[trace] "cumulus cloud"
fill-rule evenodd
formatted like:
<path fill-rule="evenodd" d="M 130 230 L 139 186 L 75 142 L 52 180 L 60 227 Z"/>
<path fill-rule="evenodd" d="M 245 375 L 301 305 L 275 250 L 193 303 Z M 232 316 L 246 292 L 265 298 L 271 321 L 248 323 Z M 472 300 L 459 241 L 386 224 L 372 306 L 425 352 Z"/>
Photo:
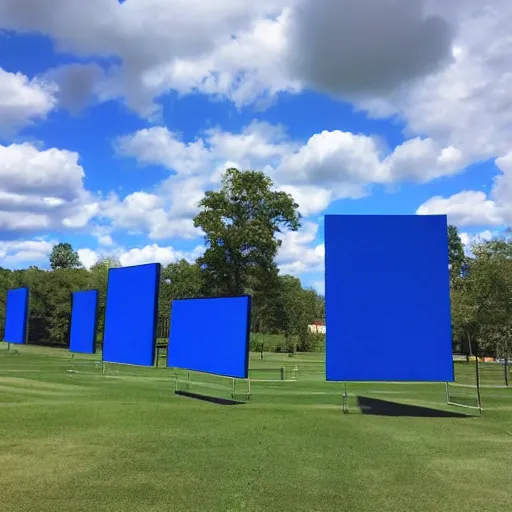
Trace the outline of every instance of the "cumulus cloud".
<path fill-rule="evenodd" d="M 98 93 L 98 82 L 104 78 L 104 70 L 95 62 L 86 64 L 76 63 L 65 65 L 47 72 L 45 76 L 56 84 L 56 98 L 60 105 L 74 113 L 76 113 L 83 109 Z"/>
<path fill-rule="evenodd" d="M 428 200 L 419 207 L 416 213 L 420 215 L 447 214 L 449 222 L 458 226 L 489 225 L 494 225 L 502 223 L 503 219 L 496 207 L 494 201 L 487 199 L 486 194 L 481 191 L 474 191 L 468 190 L 456 194 L 446 198 L 439 196 L 434 197 Z"/>
<path fill-rule="evenodd" d="M 107 257 L 114 257 L 118 259 L 122 266 L 128 266 L 158 262 L 165 266 L 183 259 L 193 263 L 204 251 L 204 246 L 197 246 L 190 251 L 178 250 L 171 246 L 161 246 L 157 244 L 152 244 L 129 249 L 118 247 L 110 249 L 94 250 L 87 248 L 77 250 L 81 262 L 86 268 L 90 268 L 102 258 Z"/>
<path fill-rule="evenodd" d="M 25 267 L 31 264 L 37 265 L 38 264 L 47 263 L 54 244 L 50 241 L 42 239 L 35 239 L 33 240 L 24 240 L 0 241 L 0 267 L 11 268 Z"/>
<path fill-rule="evenodd" d="M 41 150 L 29 143 L 0 146 L 0 230 L 13 232 L 48 231 L 55 229 L 75 229 L 84 227 L 97 212 L 99 205 L 83 186 L 84 172 L 78 161 L 79 155 L 74 152 L 52 148 Z"/>
<path fill-rule="evenodd" d="M 173 173 L 160 188 L 159 196 L 170 201 L 174 216 L 192 215 L 197 212 L 197 205 L 205 189 L 218 186 L 220 172 L 231 166 L 262 169 L 271 176 L 278 187 L 293 195 L 303 216 L 321 212 L 333 200 L 343 198 L 359 198 L 367 195 L 370 184 L 389 184 L 401 181 L 411 181 L 421 183 L 460 172 L 465 167 L 465 160 L 461 152 L 453 147 L 443 148 L 430 138 L 417 138 L 408 140 L 391 151 L 371 136 L 336 130 L 321 132 L 310 137 L 304 144 L 291 140 L 282 127 L 260 122 L 253 122 L 238 133 L 224 132 L 217 128 L 209 130 L 192 142 L 183 142 L 173 133 L 161 126 L 144 129 L 118 139 L 116 146 L 120 154 L 133 157 L 141 164 L 165 166 Z"/>
<path fill-rule="evenodd" d="M 512 49 L 509 33 L 512 10 L 510 2 L 503 0 L 449 2 L 436 0 L 268 0 L 248 4 L 233 0 L 193 0 L 137 2 L 58 0 L 47 5 L 33 0 L 0 0 L 0 28 L 25 33 L 42 33 L 52 38 L 57 51 L 75 54 L 81 60 L 51 73 L 58 85 L 58 96 L 63 104 L 73 109 L 80 108 L 92 94 L 100 100 L 122 97 L 141 115 L 152 116 L 160 109 L 154 100 L 171 89 L 182 93 L 199 92 L 229 98 L 239 106 L 284 92 L 297 92 L 309 87 L 341 95 L 375 116 L 401 116 L 410 137 L 430 138 L 445 151 L 443 159 L 461 158 L 449 148 L 462 152 L 465 161 L 492 158 L 510 151 L 512 73 L 508 72 Z M 41 84 L 20 75 L 10 74 L 6 83 L 24 82 L 26 92 L 8 105 L 9 115 L 2 113 L 2 118 L 24 123 L 49 111 L 54 103 L 54 91 L 41 92 Z"/>
<path fill-rule="evenodd" d="M 464 245 L 466 249 L 470 249 L 473 244 L 482 241 L 487 241 L 491 240 L 495 236 L 491 230 L 485 230 L 477 233 L 460 232 L 459 236 L 463 245 Z"/>
<path fill-rule="evenodd" d="M 493 186 L 489 197 L 484 191 L 466 190 L 448 197 L 437 196 L 429 199 L 418 208 L 417 214 L 447 214 L 450 222 L 459 226 L 498 226 L 505 225 L 510 226 L 512 222 L 512 152 L 495 160 L 495 165 L 501 173 L 495 177 Z"/>
<path fill-rule="evenodd" d="M 157 240 L 178 237 L 191 239 L 201 235 L 201 231 L 195 228 L 191 217 L 176 217 L 164 198 L 155 194 L 139 191 L 128 195 L 122 199 L 113 194 L 108 200 L 103 203 L 100 216 L 112 223 L 112 229 L 123 229 L 132 234 L 146 234 L 151 240 Z"/>
<path fill-rule="evenodd" d="M 323 272 L 325 249 L 323 242 L 313 245 L 317 237 L 318 231 L 318 224 L 311 222 L 305 222 L 300 230 L 294 232 L 290 231 L 281 236 L 282 244 L 278 252 L 276 260 L 282 274 L 299 275 L 310 272 Z"/>
<path fill-rule="evenodd" d="M 209 92 L 246 96 L 249 92 L 243 93 L 245 84 L 236 85 L 242 57 L 246 57 L 248 51 L 257 56 L 258 44 L 265 43 L 264 32 L 260 25 L 268 19 L 275 20 L 289 2 L 278 0 L 265 0 L 249 4 L 233 0 L 206 2 L 195 0 L 128 2 L 121 4 L 116 0 L 91 0 L 85 3 L 80 0 L 58 0 L 47 6 L 32 0 L 0 0 L 0 27 L 21 32 L 37 32 L 49 35 L 55 43 L 57 51 L 88 57 L 114 59 L 115 63 L 107 66 L 106 75 L 99 80 L 101 90 L 98 94 L 104 99 L 120 96 L 126 97 L 128 104 L 143 115 L 152 116 L 158 108 L 152 100 L 171 88 L 185 92 L 199 88 Z M 265 75 L 259 76 L 257 68 L 246 61 L 247 73 L 253 75 L 252 80 L 264 79 Z M 263 58 L 270 61 L 272 45 L 267 42 Z M 232 35 L 241 39 L 240 43 L 246 52 L 232 52 L 240 42 L 234 41 Z"/>
<path fill-rule="evenodd" d="M 375 95 L 384 94 L 405 82 L 427 75 L 449 59 L 452 30 L 442 14 L 425 12 L 423 0 L 363 0 L 357 3 L 346 0 L 263 0 L 249 4 L 235 0 L 193 0 L 130 2 L 120 3 L 116 0 L 57 0 L 48 5 L 30 0 L 0 0 L 0 27 L 24 33 L 37 32 L 51 37 L 58 51 L 98 60 L 104 68 L 101 72 L 90 67 L 66 68 L 62 84 L 66 103 L 79 104 L 93 91 L 99 99 L 124 97 L 129 105 L 143 116 L 152 117 L 158 113 L 159 107 L 153 100 L 171 89 L 182 93 L 199 92 L 227 98 L 239 106 L 270 98 L 282 92 L 297 92 L 308 86 L 348 96 Z M 80 76 L 85 78 L 83 83 L 75 79 Z"/>
<path fill-rule="evenodd" d="M 451 59 L 451 49 L 452 29 L 446 20 L 437 15 L 428 15 L 425 10 L 425 2 L 420 0 L 363 0 L 353 1 L 331 0 L 303 0 L 293 9 L 289 29 L 289 60 L 294 76 L 317 89 L 350 98 L 385 95 L 403 84 L 432 73 Z"/>
<path fill-rule="evenodd" d="M 358 104 L 375 116 L 384 117 L 398 114 L 405 122 L 408 133 L 427 134 L 445 147 L 454 146 L 470 157 L 472 161 L 500 156 L 510 151 L 510 129 L 512 125 L 512 100 L 509 93 L 512 88 L 512 75 L 509 70 L 512 57 L 512 43 L 509 36 L 512 17 L 512 4 L 504 0 L 448 2 L 438 0 L 431 2 L 431 10 L 444 13 L 458 25 L 452 48 L 453 59 L 449 65 L 425 78 L 384 98 L 363 101 Z"/>
<path fill-rule="evenodd" d="M 192 262 L 196 260 L 204 251 L 204 247 L 198 246 L 190 251 L 177 250 L 170 246 L 162 247 L 156 244 L 152 244 L 140 248 L 136 248 L 123 252 L 120 256 L 120 261 L 123 266 L 134 265 L 152 262 L 159 262 L 165 265 L 176 262 L 182 259 Z"/>
<path fill-rule="evenodd" d="M 21 72 L 11 73 L 0 67 L 0 135 L 9 135 L 14 131 L 38 119 L 44 119 L 55 106 L 57 101 L 55 96 L 56 90 L 56 85 L 36 79 L 31 80 Z"/>

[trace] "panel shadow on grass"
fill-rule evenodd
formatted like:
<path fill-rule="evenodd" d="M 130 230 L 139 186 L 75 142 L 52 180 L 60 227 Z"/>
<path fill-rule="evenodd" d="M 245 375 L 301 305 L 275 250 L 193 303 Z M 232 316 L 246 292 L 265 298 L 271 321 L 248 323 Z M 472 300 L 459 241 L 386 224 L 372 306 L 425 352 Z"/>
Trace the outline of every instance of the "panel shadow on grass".
<path fill-rule="evenodd" d="M 204 401 L 221 405 L 241 405 L 246 403 L 246 402 L 234 400 L 235 399 L 230 399 L 205 395 L 200 394 L 187 391 L 176 390 L 175 393 L 177 395 Z"/>
<path fill-rule="evenodd" d="M 442 410 L 426 407 L 399 403 L 373 398 L 358 396 L 357 401 L 362 414 L 387 416 L 420 417 L 443 418 L 467 418 L 472 416 L 461 413 Z"/>

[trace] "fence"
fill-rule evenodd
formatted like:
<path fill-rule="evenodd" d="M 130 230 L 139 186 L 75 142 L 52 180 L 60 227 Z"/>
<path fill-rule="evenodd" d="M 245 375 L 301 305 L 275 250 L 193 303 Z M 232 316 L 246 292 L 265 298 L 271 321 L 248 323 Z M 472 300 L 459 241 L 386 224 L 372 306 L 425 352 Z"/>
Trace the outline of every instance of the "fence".
<path fill-rule="evenodd" d="M 157 328 L 157 338 L 160 339 L 167 339 L 169 338 L 170 328 L 170 319 L 167 317 L 160 317 L 159 319 L 158 317 Z"/>

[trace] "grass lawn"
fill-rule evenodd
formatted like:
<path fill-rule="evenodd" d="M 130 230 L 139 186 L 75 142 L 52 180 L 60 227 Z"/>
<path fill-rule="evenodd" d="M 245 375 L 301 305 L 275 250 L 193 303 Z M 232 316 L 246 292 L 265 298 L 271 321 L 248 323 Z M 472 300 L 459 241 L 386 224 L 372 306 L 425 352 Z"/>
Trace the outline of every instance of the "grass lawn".
<path fill-rule="evenodd" d="M 420 417 L 365 414 L 357 408 L 357 397 L 462 412 L 446 406 L 444 384 L 352 384 L 348 387 L 350 414 L 340 412 L 341 384 L 325 383 L 323 354 L 285 355 L 251 355 L 252 401 L 244 405 L 224 406 L 174 395 L 175 372 L 166 368 L 150 369 L 108 366 L 104 375 L 91 358 L 84 356 L 72 358 L 67 350 L 22 346 L 8 354 L 5 344 L 0 345 L 0 466 L 2 473 L 0 512 L 112 511 L 301 512 L 339 511 L 412 512 L 506 511 L 512 508 L 512 389 L 498 388 L 499 380 L 483 379 L 482 400 L 485 409 L 481 417 Z M 232 382 L 224 379 L 190 374 L 190 390 L 230 397 Z M 461 367 L 458 381 L 471 381 L 470 368 Z M 186 386 L 188 377 L 182 371 L 178 385 Z M 241 393 L 247 390 L 247 383 L 239 382 L 236 389 Z M 285 381 L 280 381 L 280 367 L 286 367 Z"/>

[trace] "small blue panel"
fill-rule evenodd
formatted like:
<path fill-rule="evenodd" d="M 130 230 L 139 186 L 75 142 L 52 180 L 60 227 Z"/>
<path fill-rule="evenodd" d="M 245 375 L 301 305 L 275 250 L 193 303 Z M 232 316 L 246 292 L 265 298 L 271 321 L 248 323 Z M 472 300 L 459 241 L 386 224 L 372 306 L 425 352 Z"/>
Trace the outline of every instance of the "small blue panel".
<path fill-rule="evenodd" d="M 248 378 L 249 337 L 251 300 L 250 296 L 239 296 L 237 297 L 202 298 L 174 300 L 172 304 L 171 325 L 168 352 L 168 366 L 236 378 Z"/>
<path fill-rule="evenodd" d="M 9 343 L 24 344 L 27 342 L 28 327 L 29 289 L 25 287 L 21 288 L 7 290 L 4 336 L 4 341 Z"/>
<path fill-rule="evenodd" d="M 109 273 L 106 303 L 103 350 L 103 360 L 107 362 L 144 366 L 154 366 L 159 285 L 160 279 L 160 263 L 128 267 L 110 268 Z"/>
<path fill-rule="evenodd" d="M 326 349 L 326 376 L 328 381 L 421 381 L 450 382 L 454 380 L 453 370 L 448 257 L 447 220 L 445 215 L 423 216 L 418 215 L 396 216 L 378 216 L 326 215 L 325 220 Z"/>
<path fill-rule="evenodd" d="M 72 307 L 70 337 L 70 352 L 93 354 L 96 352 L 96 345 L 98 302 L 98 290 L 88 290 L 84 291 L 77 291 L 72 294 Z"/>

